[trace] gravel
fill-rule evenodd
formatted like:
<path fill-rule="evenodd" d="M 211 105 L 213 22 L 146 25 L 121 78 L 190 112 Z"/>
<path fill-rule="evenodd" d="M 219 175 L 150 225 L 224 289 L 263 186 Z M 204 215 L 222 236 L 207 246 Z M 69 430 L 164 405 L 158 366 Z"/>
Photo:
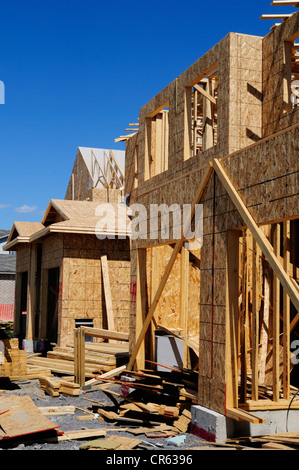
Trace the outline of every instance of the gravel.
<path fill-rule="evenodd" d="M 96 391 L 85 393 L 81 393 L 79 397 L 73 397 L 62 395 L 53 398 L 40 389 L 40 385 L 38 380 L 31 380 L 13 383 L 15 388 L 11 390 L 3 388 L 6 386 L 0 381 L 0 389 L 5 389 L 5 395 L 11 395 L 12 399 L 14 395 L 29 395 L 37 407 L 65 406 L 70 405 L 77 407 L 74 414 L 68 414 L 48 416 L 49 419 L 58 426 L 60 430 L 65 432 L 75 430 L 106 428 L 121 428 L 128 427 L 128 423 L 112 423 L 98 420 L 95 412 L 95 419 L 78 420 L 78 417 L 84 414 L 82 410 L 88 409 L 92 412 L 92 406 L 97 404 L 89 400 L 107 404 L 113 410 L 114 406 L 109 397 L 102 391 Z M 38 440 L 39 435 L 35 435 L 33 440 L 32 436 L 27 436 L 29 439 L 15 440 L 10 443 L 10 447 L 6 449 L 0 446 L 0 450 L 20 450 L 24 451 L 29 450 L 56 450 L 78 451 L 83 444 L 97 438 L 74 440 L 69 440 L 50 443 L 44 442 Z M 184 434 L 186 438 L 183 446 L 178 447 L 167 444 L 168 438 L 149 438 L 144 435 L 134 435 L 126 431 L 112 431 L 107 431 L 106 437 L 113 435 L 124 436 L 132 438 L 137 438 L 143 441 L 142 445 L 146 447 L 150 451 L 158 452 L 171 451 L 181 452 L 191 448 L 200 447 L 199 438 L 189 433 Z M 116 401 L 120 402 L 123 400 L 119 399 Z M 135 451 L 141 449 L 139 446 Z"/>

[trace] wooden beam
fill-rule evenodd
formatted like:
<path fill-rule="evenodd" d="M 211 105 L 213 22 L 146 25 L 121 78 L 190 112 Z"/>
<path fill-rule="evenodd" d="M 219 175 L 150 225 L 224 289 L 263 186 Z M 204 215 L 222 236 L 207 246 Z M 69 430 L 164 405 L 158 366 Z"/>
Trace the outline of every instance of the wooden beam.
<path fill-rule="evenodd" d="M 252 400 L 258 400 L 258 384 L 259 348 L 259 309 L 260 301 L 259 303 L 260 285 L 260 250 L 255 240 L 253 240 L 253 256 L 252 267 L 253 271 L 252 276 L 252 339 L 252 353 L 251 357 L 252 367 Z"/>
<path fill-rule="evenodd" d="M 181 252 L 181 263 L 180 270 L 181 268 L 180 277 L 180 313 L 181 313 L 180 317 L 181 325 L 183 332 L 183 336 L 187 341 L 188 335 L 188 319 L 189 281 L 189 251 L 182 247 Z M 184 345 L 183 364 L 185 368 L 189 368 L 189 350 L 187 344 Z M 198 350 L 197 353 L 198 356 Z"/>
<path fill-rule="evenodd" d="M 293 6 L 298 8 L 299 6 L 299 2 L 287 0 L 273 0 L 271 4 L 271 6 Z"/>
<path fill-rule="evenodd" d="M 127 333 L 119 332 L 108 330 L 100 329 L 89 327 L 81 327 L 84 329 L 85 333 L 86 336 L 97 337 L 99 337 L 105 339 L 113 339 L 121 341 L 129 341 L 129 334 Z"/>
<path fill-rule="evenodd" d="M 265 15 L 261 15 L 260 19 L 276 19 L 274 20 L 278 19 L 285 20 L 291 17 L 294 14 L 263 14 Z"/>
<path fill-rule="evenodd" d="M 274 274 L 273 279 L 273 380 L 273 401 L 279 401 L 280 397 L 280 366 L 279 368 L 280 359 L 279 355 L 280 351 L 280 283 L 278 278 Z M 273 235 L 274 239 L 274 252 L 277 257 L 281 256 L 280 255 L 280 247 L 281 229 L 280 224 L 276 224 Z"/>
<path fill-rule="evenodd" d="M 130 361 L 128 365 L 128 370 L 132 370 L 138 353 L 153 317 L 160 298 L 175 262 L 178 254 L 180 252 L 183 245 L 185 241 L 185 235 L 189 229 L 190 223 L 184 229 L 181 239 L 177 241 L 174 248 L 170 259 L 158 288 L 154 299 L 150 308 L 142 329 L 138 338 L 134 349 L 131 356 Z M 192 204 L 191 213 L 191 221 L 194 216 L 196 210 L 196 206 L 200 201 L 205 189 L 208 182 L 213 171 L 213 167 L 209 164 L 198 189 L 196 195 Z"/>
<path fill-rule="evenodd" d="M 299 294 L 289 276 L 281 265 L 279 259 L 275 256 L 273 248 L 269 241 L 258 226 L 253 218 L 228 177 L 219 160 L 213 159 L 213 165 L 217 174 L 232 200 L 247 226 L 250 230 L 254 238 L 260 247 L 265 257 L 269 263 L 275 274 L 279 279 L 283 287 L 297 310 L 299 311 Z"/>
<path fill-rule="evenodd" d="M 266 420 L 250 413 L 244 410 L 233 408 L 231 409 L 227 409 L 226 412 L 226 416 L 237 421 L 242 421 L 249 422 L 255 424 L 262 424 L 266 422 Z"/>
<path fill-rule="evenodd" d="M 112 303 L 111 289 L 109 275 L 107 256 L 102 256 L 101 261 L 102 275 L 104 288 L 105 302 L 107 318 L 107 322 L 108 330 L 110 330 L 114 331 L 115 329 L 114 319 L 114 315 Z"/>
<path fill-rule="evenodd" d="M 290 300 L 288 296 L 286 290 L 283 293 L 283 355 L 283 393 L 284 399 L 288 400 L 290 397 Z M 290 221 L 283 222 L 283 248 L 284 268 L 286 272 L 289 272 L 290 254 Z"/>
<path fill-rule="evenodd" d="M 216 99 L 207 92 L 204 88 L 197 85 L 194 85 L 195 90 L 197 90 L 199 92 L 206 98 L 214 104 L 218 103 L 217 102 Z"/>
<path fill-rule="evenodd" d="M 78 384 L 82 387 L 85 385 L 85 335 L 84 328 L 76 328 L 74 331 L 74 382 Z"/>
<path fill-rule="evenodd" d="M 147 303 L 146 300 L 147 296 L 146 281 L 146 269 L 147 249 L 137 249 L 137 275 L 136 284 L 137 282 L 136 291 L 136 338 L 142 330 L 142 329 L 146 315 L 146 307 Z M 143 342 L 142 348 L 141 346 L 136 357 L 136 363 L 137 369 L 143 369 L 145 366 L 145 345 Z"/>
<path fill-rule="evenodd" d="M 240 263 L 239 250 L 241 231 L 233 230 L 228 230 L 227 251 L 227 271 L 226 282 L 227 296 L 226 321 L 227 325 L 226 332 L 226 359 L 225 363 L 226 375 L 226 406 L 229 408 L 238 408 L 238 381 L 239 377 L 238 364 L 239 340 L 239 307 L 238 303 L 239 291 L 239 271 Z"/>

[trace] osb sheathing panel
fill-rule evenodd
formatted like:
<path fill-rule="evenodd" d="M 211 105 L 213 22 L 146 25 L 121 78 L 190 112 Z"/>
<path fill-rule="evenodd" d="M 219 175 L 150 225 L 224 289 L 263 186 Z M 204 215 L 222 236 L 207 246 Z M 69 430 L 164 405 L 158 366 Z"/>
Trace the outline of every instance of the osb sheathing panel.
<path fill-rule="evenodd" d="M 184 327 L 181 316 L 181 287 L 180 283 L 181 277 L 181 255 L 179 254 L 176 260 L 156 309 L 155 316 L 157 323 L 169 328 L 174 328 L 180 330 Z M 188 336 L 198 339 L 199 317 L 199 304 L 200 282 L 200 269 L 191 262 L 189 262 L 189 275 L 188 290 L 189 294 L 188 299 Z M 157 252 L 158 275 L 158 279 L 153 280 L 158 284 L 161 280 L 173 250 L 171 246 L 162 246 L 154 248 Z M 152 271 L 150 249 L 147 252 L 147 283 L 149 288 L 151 287 L 152 277 Z"/>
<path fill-rule="evenodd" d="M 222 164 L 232 182 L 257 223 L 270 223 L 287 218 L 294 218 L 298 216 L 298 162 L 299 140 L 299 127 L 295 127 L 277 135 L 277 136 L 260 143 L 237 154 L 226 158 L 222 160 Z M 229 218 L 227 228 L 235 228 L 234 222 Z"/>
<path fill-rule="evenodd" d="M 229 104 L 229 151 L 230 153 L 250 145 L 262 137 L 262 37 L 233 34 L 230 37 L 230 54 L 229 58 L 230 64 L 228 93 L 230 94 L 226 97 Z"/>
<path fill-rule="evenodd" d="M 42 245 L 43 246 L 42 250 L 42 269 L 50 269 L 58 267 L 62 265 L 63 253 L 63 234 L 55 234 L 51 236 L 44 239 Z"/>
<path fill-rule="evenodd" d="M 71 176 L 68 186 L 65 197 L 68 200 L 72 200 L 74 194 L 74 200 L 84 200 L 90 195 L 89 193 L 93 185 L 92 177 L 89 172 L 85 162 L 81 154 L 80 149 L 78 149 L 72 172 L 74 176 L 73 179 Z M 72 186 L 74 181 L 74 187 Z"/>
<path fill-rule="evenodd" d="M 297 108 L 290 112 L 285 112 L 284 93 L 284 42 L 292 40 L 299 37 L 299 12 L 297 12 L 280 26 L 271 31 L 263 40 L 263 137 L 266 137 L 282 129 L 284 129 L 299 122 L 299 109 Z"/>
<path fill-rule="evenodd" d="M 17 247 L 16 256 L 16 272 L 19 273 L 29 271 L 30 267 L 30 263 L 31 251 L 30 245 L 25 244 L 27 245 L 20 245 Z"/>
<path fill-rule="evenodd" d="M 217 44 L 144 106 L 140 111 L 140 130 L 134 137 L 128 140 L 126 147 L 126 166 L 129 176 L 126 193 L 132 192 L 132 176 L 135 168 L 134 161 L 134 149 L 137 138 L 139 147 L 138 166 L 138 194 L 151 190 L 162 185 L 165 181 L 176 177 L 179 173 L 192 171 L 216 157 L 221 157 L 247 146 L 261 138 L 262 128 L 262 38 L 253 36 L 231 33 Z M 186 87 L 204 77 L 206 71 L 211 71 L 218 66 L 218 98 L 217 102 L 218 126 L 218 142 L 216 146 L 203 152 L 196 158 L 190 158 L 184 144 L 185 120 L 185 93 Z M 169 102 L 169 156 L 168 171 L 145 181 L 145 132 L 146 118 L 167 102 Z"/>
<path fill-rule="evenodd" d="M 101 256 L 106 255 L 108 260 L 108 267 L 115 327 L 119 331 L 128 331 L 129 327 L 130 292 L 130 263 L 129 242 L 125 240 L 99 240 L 94 236 L 64 235 L 62 289 L 61 310 L 59 338 L 59 345 L 64 346 L 73 342 L 73 331 L 76 319 L 92 319 L 96 328 L 108 328 L 106 314 L 101 265 Z"/>
<path fill-rule="evenodd" d="M 175 329 L 184 332 L 184 326 L 181 314 L 181 256 L 179 253 L 157 306 L 154 316 L 156 323 L 170 329 Z M 191 339 L 198 343 L 199 333 L 200 301 L 200 271 L 199 267 L 200 259 L 200 250 L 191 252 L 189 267 L 188 298 L 187 329 L 187 339 Z M 152 281 L 158 286 L 161 280 L 173 250 L 172 247 L 166 245 L 153 248 L 157 251 L 157 279 L 152 279 L 152 264 L 151 249 L 147 250 L 146 259 L 146 265 L 147 305 L 151 300 L 151 295 Z M 137 250 L 132 250 L 131 255 L 131 301 L 130 324 L 130 347 L 132 352 L 135 343 L 136 337 L 135 333 L 136 321 L 135 309 L 136 305 L 136 266 Z"/>

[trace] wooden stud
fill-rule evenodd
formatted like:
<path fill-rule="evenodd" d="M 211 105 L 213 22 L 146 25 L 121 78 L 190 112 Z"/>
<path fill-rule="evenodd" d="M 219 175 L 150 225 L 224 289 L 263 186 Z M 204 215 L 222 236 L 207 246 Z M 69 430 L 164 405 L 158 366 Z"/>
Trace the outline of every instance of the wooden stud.
<path fill-rule="evenodd" d="M 283 355 L 284 353 L 283 362 L 283 393 L 284 399 L 290 399 L 290 299 L 285 290 L 283 293 Z M 284 268 L 287 273 L 289 271 L 290 255 L 290 221 L 283 222 L 283 248 Z"/>
<path fill-rule="evenodd" d="M 252 289 L 252 352 L 251 356 L 252 370 L 252 394 L 251 396 L 252 400 L 258 400 L 258 383 L 259 361 L 258 363 L 259 355 L 259 305 L 260 283 L 260 265 L 259 261 L 261 255 L 260 250 L 255 240 L 253 240 L 253 244 L 252 281 L 253 284 Z"/>
<path fill-rule="evenodd" d="M 181 324 L 183 332 L 183 336 L 187 342 L 188 338 L 188 308 L 189 286 L 189 251 L 182 247 L 181 254 L 181 269 L 180 278 L 181 282 L 180 289 L 180 298 L 181 320 Z M 184 344 L 184 349 L 183 364 L 185 368 L 189 367 L 189 348 Z"/>
<path fill-rule="evenodd" d="M 115 330 L 114 315 L 112 303 L 111 289 L 110 284 L 108 265 L 107 256 L 102 256 L 101 259 L 102 274 L 104 289 L 105 299 L 105 303 L 107 316 L 107 320 L 108 330 Z"/>
<path fill-rule="evenodd" d="M 137 281 L 136 304 L 136 338 L 143 330 L 143 325 L 145 320 L 146 312 L 146 261 L 146 249 L 139 249 L 137 253 Z M 143 346 L 139 350 L 136 356 L 136 363 L 137 369 L 141 369 L 145 367 L 145 345 L 143 341 Z"/>
<path fill-rule="evenodd" d="M 280 283 L 278 278 L 274 274 L 273 279 L 273 401 L 279 401 L 280 395 L 280 331 Z M 280 224 L 276 224 L 274 230 L 273 240 L 274 248 L 274 252 L 278 258 L 280 255 L 280 249 L 281 229 Z"/>
<path fill-rule="evenodd" d="M 292 302 L 297 310 L 299 310 L 299 294 L 289 276 L 281 265 L 280 260 L 276 257 L 272 246 L 256 223 L 225 172 L 219 160 L 213 159 L 213 165 L 220 179 L 244 221 L 250 230 L 254 238 L 260 247 L 264 255 L 275 273 L 278 277 L 286 292 L 290 297 Z"/>
<path fill-rule="evenodd" d="M 240 399 L 244 404 L 247 400 L 247 389 L 248 367 L 247 361 L 248 355 L 248 288 L 248 234 L 247 230 L 244 230 L 243 237 L 243 246 L 242 269 L 242 306 L 240 322 L 240 334 L 241 356 L 241 376 Z"/>
<path fill-rule="evenodd" d="M 227 251 L 227 274 L 226 278 L 227 292 L 226 325 L 227 323 L 226 334 L 226 359 L 225 363 L 226 375 L 226 404 L 227 408 L 238 408 L 238 362 L 239 340 L 239 307 L 238 303 L 239 293 L 239 268 L 240 264 L 239 257 L 239 247 L 241 232 L 236 230 L 228 230 Z"/>
<path fill-rule="evenodd" d="M 185 241 L 185 235 L 189 228 L 189 224 L 188 227 L 184 227 L 183 235 L 182 235 L 181 239 L 177 241 L 172 253 L 170 260 L 167 266 L 163 276 L 156 293 L 155 298 L 150 308 L 141 330 L 138 338 L 136 342 L 135 347 L 131 355 L 130 361 L 128 365 L 128 370 L 132 370 L 133 366 L 134 366 L 137 355 L 144 340 L 145 335 L 148 329 L 153 317 L 158 303 L 165 286 L 175 262 L 178 254 L 180 251 Z M 204 175 L 193 202 L 191 210 L 191 221 L 194 216 L 196 208 L 196 206 L 200 201 L 213 170 L 212 166 L 208 164 L 208 167 Z"/>
<path fill-rule="evenodd" d="M 78 384 L 82 387 L 85 385 L 85 335 L 84 328 L 76 328 L 74 331 L 74 382 Z"/>

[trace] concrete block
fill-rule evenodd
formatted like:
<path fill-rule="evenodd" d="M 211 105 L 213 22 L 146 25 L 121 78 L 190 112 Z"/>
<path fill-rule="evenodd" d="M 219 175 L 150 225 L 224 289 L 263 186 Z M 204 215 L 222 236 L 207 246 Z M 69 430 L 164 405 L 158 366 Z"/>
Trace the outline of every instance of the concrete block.
<path fill-rule="evenodd" d="M 252 414 L 264 419 L 265 423 L 259 424 L 255 424 L 247 422 L 240 422 L 233 420 L 213 411 L 201 406 L 192 406 L 191 411 L 191 425 L 190 429 L 191 433 L 208 442 L 223 443 L 229 438 L 244 437 L 254 437 L 287 432 L 299 431 L 299 410 L 267 410 L 250 412 Z"/>
<path fill-rule="evenodd" d="M 208 442 L 221 443 L 225 442 L 228 437 L 229 437 L 233 431 L 233 427 L 232 423 L 230 419 L 229 420 L 223 415 L 208 409 L 201 406 L 196 405 L 191 407 L 191 425 L 190 429 L 191 433 L 195 435 Z"/>

